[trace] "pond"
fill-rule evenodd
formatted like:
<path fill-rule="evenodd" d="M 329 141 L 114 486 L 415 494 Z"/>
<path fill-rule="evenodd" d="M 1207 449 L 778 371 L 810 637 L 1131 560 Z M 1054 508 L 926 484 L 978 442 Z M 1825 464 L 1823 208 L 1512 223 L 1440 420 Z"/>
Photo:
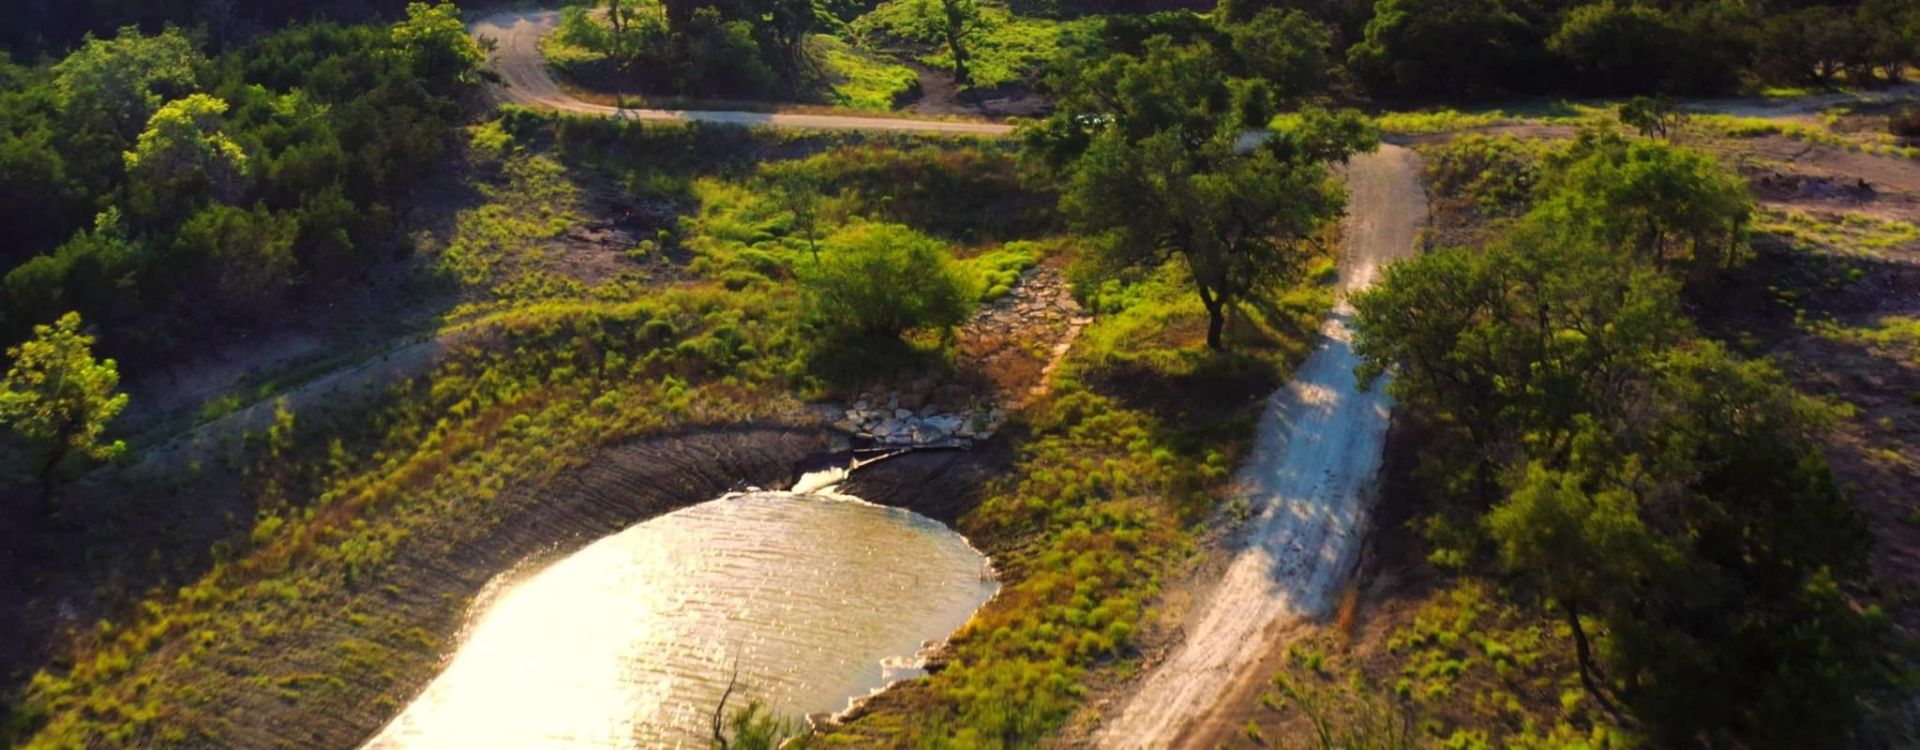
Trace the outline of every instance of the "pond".
<path fill-rule="evenodd" d="M 956 631 L 997 590 L 988 561 L 952 529 L 922 516 L 837 495 L 755 492 L 735 494 L 653 518 L 536 569 L 502 574 L 475 605 L 462 643 L 440 675 L 365 747 L 385 750 L 489 747 L 550 748 L 709 747 L 709 719 L 737 666 L 739 686 L 730 707 L 755 697 L 785 716 L 837 711 L 890 681 L 918 674 L 916 652 Z"/>

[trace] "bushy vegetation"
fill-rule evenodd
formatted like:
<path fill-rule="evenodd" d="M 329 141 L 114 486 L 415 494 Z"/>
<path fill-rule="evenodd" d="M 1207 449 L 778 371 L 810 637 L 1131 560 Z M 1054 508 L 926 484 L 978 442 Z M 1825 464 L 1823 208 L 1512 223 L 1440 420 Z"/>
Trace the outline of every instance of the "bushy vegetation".
<path fill-rule="evenodd" d="M 555 50 L 561 68 L 590 83 L 635 84 L 658 93 L 698 96 L 763 97 L 800 92 L 813 79 L 814 53 L 809 45 L 817 20 L 811 3 L 779 0 L 748 2 L 701 2 L 697 0 L 608 0 L 571 5 L 563 11 L 561 27 L 546 48 Z"/>
<path fill-rule="evenodd" d="M 1667 4 L 1538 2 L 1534 0 L 1377 0 L 1346 55 L 1352 70 L 1377 91 L 1418 98 L 1575 91 L 1603 95 L 1661 92 L 1702 94 L 1729 91 L 1745 80 L 1787 83 L 1863 82 L 1876 77 L 1897 81 L 1915 60 L 1920 14 L 1897 0 L 1825 3 L 1700 1 Z"/>
<path fill-rule="evenodd" d="M 1753 229 L 1786 240 L 1797 248 L 1847 255 L 1875 256 L 1891 249 L 1920 242 L 1920 226 L 1908 222 L 1855 213 L 1826 214 L 1794 210 L 1767 210 L 1756 216 Z"/>
<path fill-rule="evenodd" d="M 1479 210 L 1490 215 L 1512 215 L 1531 208 L 1546 165 L 1542 163 L 1546 148 L 1537 142 L 1508 136 L 1468 134 L 1423 151 L 1426 173 L 1435 190 L 1443 196 L 1458 196 L 1470 199 Z"/>
<path fill-rule="evenodd" d="M 1063 50 L 1088 43 L 1098 23 L 1094 18 L 1065 21 L 1015 14 L 1006 4 L 976 0 L 887 0 L 850 23 L 849 30 L 861 43 L 873 49 L 908 56 L 927 66 L 954 71 L 957 82 L 966 87 L 989 88 L 1012 83 L 1032 83 L 1037 79 L 1043 64 L 1057 58 Z"/>
<path fill-rule="evenodd" d="M 1259 718 L 1276 723 L 1283 737 L 1306 736 L 1305 746 L 1334 750 L 1406 748 L 1585 748 L 1603 750 L 1635 747 L 1635 739 L 1583 693 L 1570 665 L 1570 630 L 1536 607 L 1513 603 L 1513 592 L 1500 590 L 1486 580 L 1469 577 L 1429 591 L 1416 592 L 1418 606 L 1406 614 L 1396 613 L 1382 640 L 1357 647 L 1347 640 L 1348 630 L 1318 634 L 1290 645 L 1285 654 L 1285 663 L 1262 698 Z"/>
<path fill-rule="evenodd" d="M 1885 133 L 1839 133 L 1824 122 L 1811 123 L 1782 119 L 1705 114 L 1688 116 L 1687 128 L 1700 134 L 1736 138 L 1746 138 L 1777 135 L 1809 143 L 1871 154 L 1911 159 L 1920 158 L 1920 147 L 1904 144 L 1898 137 Z"/>
<path fill-rule="evenodd" d="M 1712 736 L 1765 747 L 1798 747 L 1834 736 L 1853 721 L 1861 689 L 1879 679 L 1877 610 L 1856 604 L 1844 591 L 1863 572 L 1864 527 L 1812 440 L 1825 412 L 1793 391 L 1770 363 L 1746 361 L 1696 334 L 1679 306 L 1679 286 L 1741 259 L 1738 248 L 1749 199 L 1705 157 L 1656 142 L 1591 134 L 1567 152 L 1534 212 L 1485 250 L 1446 249 L 1391 267 L 1379 288 L 1358 296 L 1357 348 L 1374 369 L 1393 368 L 1392 392 L 1447 437 L 1427 441 L 1419 453 L 1438 504 L 1426 521 L 1436 564 L 1501 572 L 1561 613 L 1586 694 L 1605 709 L 1626 711 L 1640 734 L 1659 745 Z"/>
<path fill-rule="evenodd" d="M 393 27 L 308 25 L 269 35 L 214 59 L 204 58 L 179 29 L 148 36 L 129 26 L 111 38 L 91 40 L 55 65 L 12 72 L 19 87 L 8 87 L 0 113 L 0 152 L 31 168 L 0 173 L 1 193 L 38 196 L 27 209 L 5 213 L 5 232 L 18 240 L 6 259 L 4 329 L 10 337 L 75 309 L 99 328 L 103 349 L 126 354 L 149 355 L 226 325 L 256 321 L 298 289 L 324 289 L 329 283 L 364 272 L 392 242 L 394 205 L 445 153 L 479 54 L 451 6 L 415 4 L 408 19 Z"/>
<path fill-rule="evenodd" d="M 826 240 L 821 262 L 802 271 L 800 277 L 814 323 L 837 339 L 892 340 L 911 329 L 934 329 L 943 333 L 965 321 L 980 290 L 970 288 L 969 279 L 958 271 L 944 244 L 901 225 L 860 223 L 846 227 Z"/>
<path fill-rule="evenodd" d="M 1844 326 L 1832 321 L 1824 321 L 1813 324 L 1814 331 L 1823 337 L 1831 340 L 1874 347 L 1897 357 L 1903 355 L 1916 363 L 1920 363 L 1920 317 L 1897 315 L 1890 315 L 1863 326 Z"/>
<path fill-rule="evenodd" d="M 892 110 L 919 90 L 919 79 L 912 69 L 855 48 L 839 38 L 818 33 L 812 39 L 828 90 L 826 97 L 829 103 L 854 109 L 877 110 Z"/>

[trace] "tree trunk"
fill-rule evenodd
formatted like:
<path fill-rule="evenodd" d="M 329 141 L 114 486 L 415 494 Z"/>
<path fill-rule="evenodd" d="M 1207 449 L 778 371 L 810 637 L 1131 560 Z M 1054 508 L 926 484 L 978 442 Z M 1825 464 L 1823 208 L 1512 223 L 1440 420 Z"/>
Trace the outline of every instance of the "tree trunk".
<path fill-rule="evenodd" d="M 965 19 L 958 0 L 943 0 L 943 7 L 946 17 L 945 35 L 954 59 L 955 85 L 964 86 L 970 84 L 970 74 L 967 61 L 968 55 L 963 39 L 965 31 Z"/>
<path fill-rule="evenodd" d="M 1562 601 L 1562 608 L 1575 642 L 1576 657 L 1580 680 L 1587 691 L 1607 714 L 1618 719 L 1619 713 L 1595 679 L 1594 674 L 1597 671 L 1593 664 L 1590 644 L 1579 617 L 1577 604 L 1570 601 Z"/>
<path fill-rule="evenodd" d="M 56 475 L 58 469 L 68 453 L 67 443 L 66 439 L 60 439 L 54 444 L 40 472 L 40 478 L 47 500 L 51 503 L 57 486 Z"/>
<path fill-rule="evenodd" d="M 623 24 L 621 4 L 622 0 L 609 0 L 608 6 L 609 10 L 609 17 L 612 28 L 616 36 L 620 34 L 623 30 Z"/>
<path fill-rule="evenodd" d="M 1226 352 L 1223 338 L 1225 319 L 1225 297 L 1215 293 L 1203 284 L 1196 284 L 1200 297 L 1209 316 L 1207 335 L 1207 347 L 1216 352 Z"/>

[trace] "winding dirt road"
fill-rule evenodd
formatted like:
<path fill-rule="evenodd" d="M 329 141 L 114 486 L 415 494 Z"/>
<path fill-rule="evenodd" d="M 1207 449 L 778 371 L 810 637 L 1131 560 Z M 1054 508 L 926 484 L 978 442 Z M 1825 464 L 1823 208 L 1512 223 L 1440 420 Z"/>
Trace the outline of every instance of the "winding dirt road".
<path fill-rule="evenodd" d="M 1098 748 L 1196 748 L 1212 713 L 1243 683 L 1260 680 L 1257 657 L 1277 645 L 1301 619 L 1326 616 L 1355 564 L 1366 529 L 1392 404 L 1379 386 L 1362 392 L 1353 372 L 1358 360 L 1351 347 L 1353 309 L 1343 300 L 1322 328 L 1323 341 L 1286 386 L 1269 398 L 1252 453 L 1239 472 L 1239 486 L 1255 512 L 1230 552 L 1225 573 L 1197 601 L 1183 626 L 1184 637 L 1161 663 L 1150 665 L 1135 690 L 1094 736 Z M 1378 153 L 1354 158 L 1347 171 L 1350 199 L 1341 287 L 1342 294 L 1368 287 L 1383 264 L 1413 254 L 1416 230 L 1428 214 L 1415 155 L 1405 148 L 1384 144 Z"/>
<path fill-rule="evenodd" d="M 557 10 L 495 13 L 470 25 L 470 32 L 477 38 L 496 44 L 491 63 L 506 84 L 498 90 L 502 99 L 509 103 L 569 113 L 661 122 L 697 122 L 749 126 L 812 129 L 934 133 L 966 135 L 1003 136 L 1012 133 L 1011 125 L 973 121 L 918 120 L 902 118 L 765 112 L 620 108 L 584 102 L 568 94 L 551 76 L 539 46 L 540 37 L 558 23 Z"/>

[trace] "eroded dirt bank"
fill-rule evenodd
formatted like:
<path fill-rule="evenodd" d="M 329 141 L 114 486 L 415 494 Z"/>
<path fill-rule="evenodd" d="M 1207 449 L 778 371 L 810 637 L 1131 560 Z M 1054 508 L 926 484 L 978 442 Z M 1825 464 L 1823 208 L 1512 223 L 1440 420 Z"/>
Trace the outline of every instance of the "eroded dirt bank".
<path fill-rule="evenodd" d="M 1012 463 L 1012 450 L 1004 439 L 977 443 L 971 451 L 928 451 L 906 454 L 865 467 L 843 484 L 841 491 L 874 503 L 904 508 L 956 528 L 960 518 L 979 504 L 988 481 L 1008 470 Z M 974 544 L 991 555 L 992 540 L 974 539 Z"/>

